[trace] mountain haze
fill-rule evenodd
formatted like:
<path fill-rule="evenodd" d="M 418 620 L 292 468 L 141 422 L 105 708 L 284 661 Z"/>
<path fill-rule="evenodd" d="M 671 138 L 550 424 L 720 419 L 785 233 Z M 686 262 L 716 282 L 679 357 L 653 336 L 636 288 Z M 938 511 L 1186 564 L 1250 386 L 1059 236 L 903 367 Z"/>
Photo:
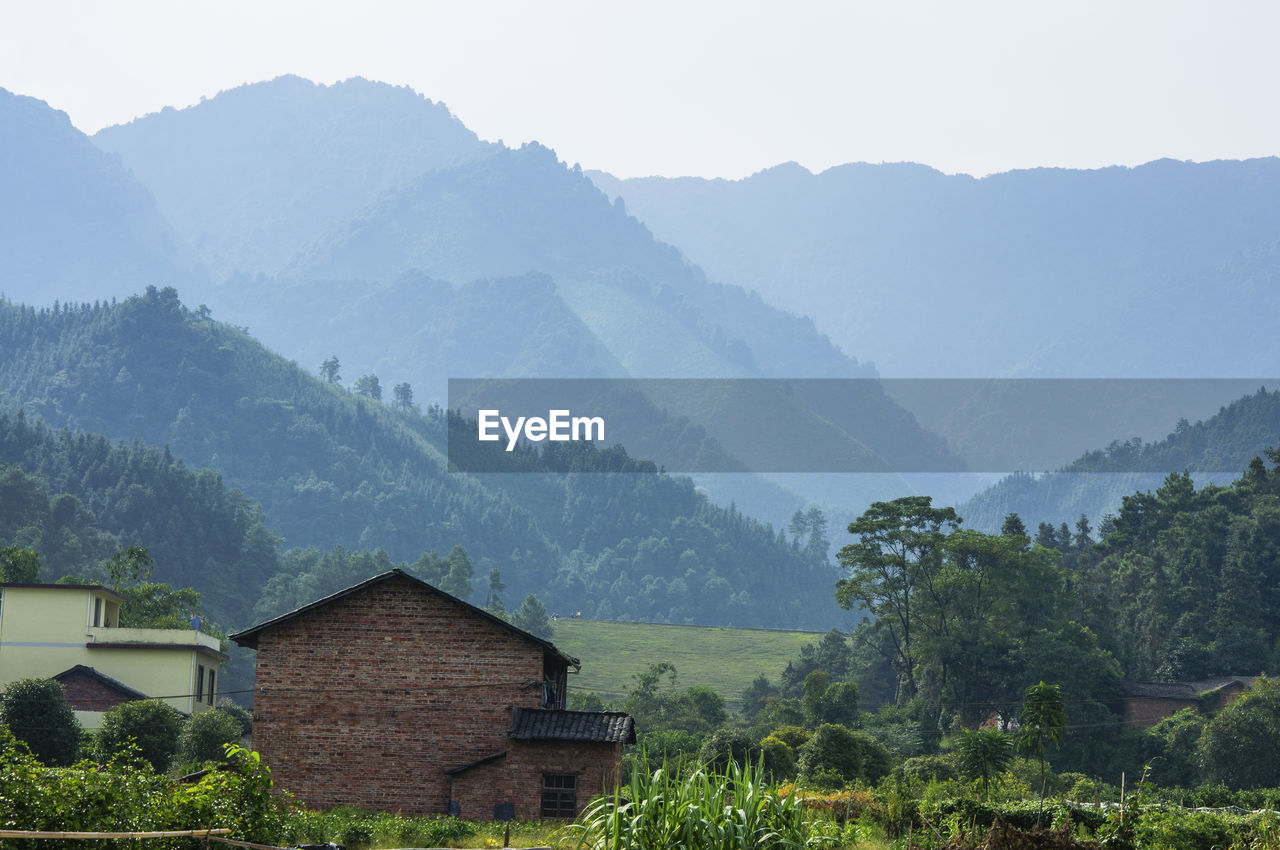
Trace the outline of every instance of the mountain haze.
<path fill-rule="evenodd" d="M 155 194 L 161 210 L 214 273 L 273 271 L 327 230 L 352 217 L 382 191 L 421 174 L 477 155 L 489 148 L 450 114 L 447 108 L 407 89 L 355 78 L 324 87 L 295 76 L 282 76 L 272 81 L 240 86 L 183 110 L 166 109 L 98 132 L 92 140 L 104 150 L 116 153 Z"/>
<path fill-rule="evenodd" d="M 71 123 L 67 115 L 39 100 L 0 89 L 0 295 L 28 303 L 50 305 L 56 300 L 79 301 L 122 296 L 146 284 L 181 284 L 197 278 L 195 261 L 159 211 L 152 196 L 117 159 L 99 150 Z"/>
<path fill-rule="evenodd" d="M 729 280 L 757 291 L 773 306 L 814 317 L 818 328 L 851 356 L 874 361 L 882 374 L 894 377 L 1244 377 L 1280 374 L 1280 352 L 1253 316 L 1270 315 L 1280 304 L 1277 245 L 1280 240 L 1280 159 L 1195 163 L 1162 160 L 1137 167 L 1093 170 L 1035 169 L 974 178 L 907 164 L 847 164 L 814 174 L 791 162 L 738 181 L 653 178 L 619 180 L 597 172 L 591 178 L 611 197 L 622 197 L 633 214 L 717 280 Z"/>

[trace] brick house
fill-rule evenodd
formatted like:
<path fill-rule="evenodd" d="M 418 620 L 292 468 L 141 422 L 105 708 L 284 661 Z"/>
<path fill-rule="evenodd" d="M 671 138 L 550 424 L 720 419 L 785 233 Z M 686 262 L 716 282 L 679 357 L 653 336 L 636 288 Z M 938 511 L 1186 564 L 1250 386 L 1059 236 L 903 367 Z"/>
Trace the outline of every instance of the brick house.
<path fill-rule="evenodd" d="M 619 712 L 581 712 L 565 710 L 567 674 L 580 663 L 551 644 L 400 570 L 392 570 L 231 636 L 233 642 L 257 650 L 253 744 L 272 771 L 276 787 L 315 808 L 349 805 L 410 814 L 451 813 L 472 819 L 570 817 L 614 780 L 624 745 L 635 741 L 633 718 Z"/>
<path fill-rule="evenodd" d="M 1218 677 L 1190 682 L 1154 683 L 1122 681 L 1124 726 L 1132 728 L 1147 728 L 1183 709 L 1217 711 L 1231 702 L 1252 686 L 1257 677 L 1240 676 L 1236 677 Z"/>

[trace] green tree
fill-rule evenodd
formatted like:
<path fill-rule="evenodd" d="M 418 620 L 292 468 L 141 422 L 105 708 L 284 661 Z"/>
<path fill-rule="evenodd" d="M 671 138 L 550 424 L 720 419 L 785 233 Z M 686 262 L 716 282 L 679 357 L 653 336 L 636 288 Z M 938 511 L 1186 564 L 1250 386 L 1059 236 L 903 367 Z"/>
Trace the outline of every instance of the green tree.
<path fill-rule="evenodd" d="M 125 702 L 104 713 L 102 725 L 95 739 L 96 757 L 104 762 L 125 749 L 127 742 L 131 740 L 138 746 L 139 755 L 159 772 L 165 771 L 177 750 L 179 736 L 183 723 L 182 716 L 160 698 Z"/>
<path fill-rule="evenodd" d="M 1019 751 L 1034 757 L 1039 764 L 1041 777 L 1040 802 L 1042 807 L 1046 787 L 1047 777 L 1046 749 L 1050 744 L 1061 746 L 1067 725 L 1067 715 L 1064 698 L 1059 685 L 1050 685 L 1042 681 L 1026 689 L 1015 742 Z"/>
<path fill-rule="evenodd" d="M 779 693 L 778 688 L 771 684 L 765 674 L 759 674 L 742 693 L 741 698 L 742 703 L 741 714 L 748 723 L 753 723 L 766 704 L 767 700 L 777 697 Z"/>
<path fill-rule="evenodd" d="M 224 758 L 226 745 L 239 743 L 242 728 L 239 720 L 229 712 L 216 709 L 195 714 L 182 723 L 177 742 L 177 757 L 181 764 L 202 764 L 209 761 L 220 761 Z"/>
<path fill-rule="evenodd" d="M 455 544 L 446 559 L 447 572 L 439 585 L 440 589 L 454 596 L 464 600 L 469 599 L 473 593 L 472 580 L 474 573 L 474 568 L 463 547 Z M 550 635 L 549 621 L 546 627 Z"/>
<path fill-rule="evenodd" d="M 966 777 L 979 780 L 982 786 L 984 797 L 989 797 L 990 781 L 1000 774 L 1008 764 L 1012 756 L 1012 746 L 1010 738 L 998 729 L 986 730 L 963 730 L 955 745 L 961 770 Z"/>
<path fill-rule="evenodd" d="M 858 723 L 858 688 L 853 682 L 831 682 L 825 671 L 815 670 L 805 679 L 801 701 L 806 720 L 810 726 L 815 727 L 824 724 L 835 724 L 852 727 Z"/>
<path fill-rule="evenodd" d="M 1223 709 L 1206 724 L 1198 742 L 1198 750 L 1206 781 L 1221 782 L 1233 788 L 1270 787 L 1280 785 L 1280 713 L 1280 681 L 1263 677 L 1257 680 L 1252 688 Z"/>
<path fill-rule="evenodd" d="M 500 570 L 496 568 L 491 568 L 488 575 L 488 588 L 485 605 L 486 610 L 499 616 L 504 616 L 506 612 L 504 603 L 501 595 L 507 586 L 502 580 Z"/>
<path fill-rule="evenodd" d="M 33 755 L 48 766 L 67 766 L 76 760 L 80 744 L 81 728 L 66 697 L 63 685 L 51 679 L 22 678 L 8 684 L 0 698 L 0 725 L 7 727 L 16 738 L 26 743 Z"/>
<path fill-rule="evenodd" d="M 923 581 L 940 567 L 947 531 L 956 529 L 960 521 L 953 508 L 932 508 L 930 497 L 914 496 L 886 502 L 876 502 L 847 528 L 859 541 L 843 547 L 838 554 L 839 565 L 850 574 L 836 581 L 836 599 L 847 610 L 859 602 L 876 620 L 877 627 L 886 630 L 894 656 L 894 664 L 899 676 L 898 702 L 903 705 L 917 693 L 915 630 L 917 623 L 916 592 Z"/>
<path fill-rule="evenodd" d="M 553 629 L 545 607 L 535 595 L 529 594 L 518 609 L 513 614 L 511 621 L 516 627 L 542 638 L 549 639 L 553 636 Z"/>
<path fill-rule="evenodd" d="M 411 385 L 406 382 L 396 384 L 393 388 L 393 403 L 398 409 L 408 412 L 415 410 L 414 395 Z"/>
<path fill-rule="evenodd" d="M 354 389 L 356 394 L 380 402 L 382 399 L 382 389 L 378 377 L 374 374 L 368 374 L 357 379 Z"/>
<path fill-rule="evenodd" d="M 874 783 L 889 773 L 891 760 L 888 750 L 871 736 L 834 724 L 824 724 L 816 729 L 811 737 L 798 750 L 798 771 L 801 778 L 825 785 L 840 785 L 859 779 Z"/>
<path fill-rule="evenodd" d="M 329 383 L 337 385 L 341 384 L 340 365 L 338 358 L 334 355 L 322 362 L 320 369 L 322 377 Z"/>
<path fill-rule="evenodd" d="M 0 549 L 0 582 L 11 583 L 34 583 L 38 581 L 41 566 L 38 555 L 35 551 L 14 545 Z"/>
<path fill-rule="evenodd" d="M 1001 536 L 1011 536 L 1024 537 L 1028 536 L 1026 527 L 1019 515 L 1015 512 L 1011 512 L 1005 516 L 1001 530 Z"/>

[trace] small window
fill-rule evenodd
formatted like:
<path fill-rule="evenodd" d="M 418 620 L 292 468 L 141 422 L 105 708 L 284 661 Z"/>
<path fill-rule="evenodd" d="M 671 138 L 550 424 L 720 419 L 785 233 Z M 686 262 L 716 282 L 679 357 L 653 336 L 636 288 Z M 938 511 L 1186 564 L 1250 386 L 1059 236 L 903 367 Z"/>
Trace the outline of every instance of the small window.
<path fill-rule="evenodd" d="M 93 626 L 98 627 L 102 625 L 102 601 L 101 597 L 94 597 L 94 603 Z"/>
<path fill-rule="evenodd" d="M 211 668 L 208 672 L 208 687 L 206 697 L 208 705 L 213 705 L 215 701 L 216 670 Z"/>
<path fill-rule="evenodd" d="M 572 819 L 576 814 L 576 788 L 577 776 L 573 774 L 543 774 L 543 786 L 541 802 L 541 818 L 559 818 Z"/>
<path fill-rule="evenodd" d="M 204 687 L 205 669 L 203 665 L 198 665 L 196 681 L 196 688 L 195 699 L 197 703 L 203 701 L 204 697 Z"/>

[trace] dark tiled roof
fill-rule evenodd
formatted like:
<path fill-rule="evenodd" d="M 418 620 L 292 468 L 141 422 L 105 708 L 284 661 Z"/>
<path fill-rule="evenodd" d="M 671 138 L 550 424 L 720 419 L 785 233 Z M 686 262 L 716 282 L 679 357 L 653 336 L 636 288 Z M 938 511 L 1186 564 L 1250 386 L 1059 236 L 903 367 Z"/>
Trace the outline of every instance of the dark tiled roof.
<path fill-rule="evenodd" d="M 407 579 L 432 593 L 450 600 L 473 614 L 490 620 L 502 627 L 530 641 L 540 645 L 547 651 L 560 658 L 569 666 L 580 668 L 580 661 L 557 648 L 554 644 L 519 628 L 487 611 L 451 595 L 420 579 L 400 569 L 394 569 L 377 575 L 357 584 L 329 595 L 299 608 L 229 636 L 234 643 L 257 650 L 258 635 L 263 631 L 380 583 L 395 578 Z"/>
<path fill-rule="evenodd" d="M 1199 693 L 1211 692 L 1232 684 L 1238 683 L 1247 689 L 1252 687 L 1257 677 L 1249 676 L 1223 676 L 1188 683 Z"/>
<path fill-rule="evenodd" d="M 1197 691 L 1190 685 L 1186 683 L 1154 683 L 1127 681 L 1122 681 L 1121 686 L 1126 696 L 1130 697 L 1152 699 L 1176 699 L 1192 701 L 1197 700 Z"/>
<path fill-rule="evenodd" d="M 507 735 L 514 740 L 561 740 L 612 743 L 635 743 L 636 739 L 633 717 L 623 712 L 603 712 L 521 708 L 513 708 L 512 723 Z"/>
<path fill-rule="evenodd" d="M 94 668 L 83 665 L 76 665 L 51 677 L 55 681 L 66 683 L 77 678 L 89 678 L 116 692 L 121 696 L 131 700 L 136 699 L 148 699 L 147 695 L 117 680 L 98 671 Z"/>

